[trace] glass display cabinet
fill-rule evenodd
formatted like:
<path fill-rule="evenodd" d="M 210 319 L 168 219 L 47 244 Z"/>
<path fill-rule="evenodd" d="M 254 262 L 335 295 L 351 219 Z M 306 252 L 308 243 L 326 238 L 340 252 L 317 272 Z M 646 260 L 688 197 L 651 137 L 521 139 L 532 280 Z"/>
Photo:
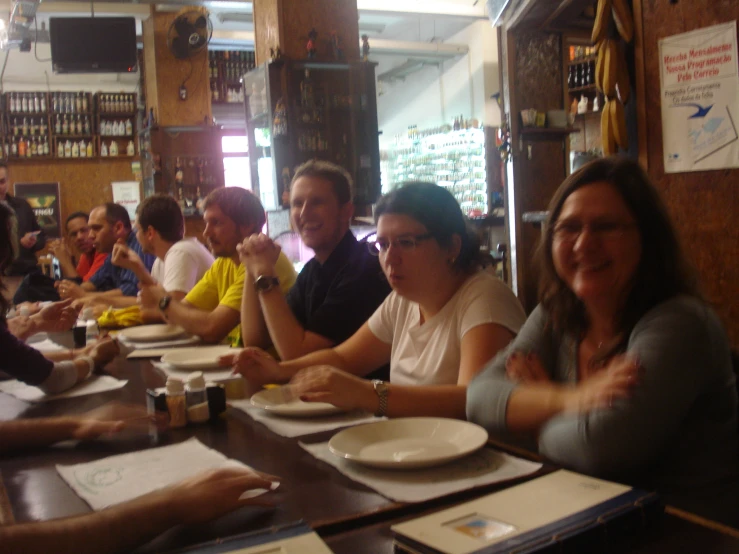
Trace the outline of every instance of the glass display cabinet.
<path fill-rule="evenodd" d="M 333 162 L 348 170 L 355 182 L 354 204 L 368 207 L 380 196 L 380 164 L 374 70 L 374 64 L 367 62 L 345 63 L 277 60 L 259 66 L 243 76 L 245 114 L 249 144 L 251 181 L 266 210 L 274 210 L 289 203 L 289 185 L 296 166 L 310 159 L 321 159 Z"/>

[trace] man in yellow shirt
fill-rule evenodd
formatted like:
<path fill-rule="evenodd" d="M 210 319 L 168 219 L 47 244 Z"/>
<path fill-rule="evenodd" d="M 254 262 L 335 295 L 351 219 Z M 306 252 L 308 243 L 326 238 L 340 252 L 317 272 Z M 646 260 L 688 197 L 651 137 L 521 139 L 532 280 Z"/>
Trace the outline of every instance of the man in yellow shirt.
<path fill-rule="evenodd" d="M 257 197 L 247 190 L 236 187 L 215 189 L 204 201 L 204 220 L 206 225 L 203 234 L 216 260 L 211 267 L 181 302 L 174 301 L 160 285 L 141 286 L 141 304 L 146 308 L 158 308 L 167 321 L 182 326 L 187 332 L 200 336 L 205 342 L 218 343 L 227 338 L 230 344 L 237 345 L 241 343 L 240 314 L 245 274 L 245 269 L 240 260 L 236 247 L 246 238 L 261 231 L 266 221 L 264 209 Z M 286 293 L 295 282 L 296 274 L 291 263 L 282 252 L 276 266 L 276 272 L 281 290 Z M 260 306 L 256 304 L 253 309 L 260 310 Z"/>

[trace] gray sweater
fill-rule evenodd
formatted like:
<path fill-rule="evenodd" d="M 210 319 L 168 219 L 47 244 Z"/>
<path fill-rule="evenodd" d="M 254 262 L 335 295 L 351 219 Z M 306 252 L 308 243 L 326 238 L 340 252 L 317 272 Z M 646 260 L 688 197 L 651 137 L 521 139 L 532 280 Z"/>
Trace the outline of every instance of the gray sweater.
<path fill-rule="evenodd" d="M 627 353 L 638 357 L 645 372 L 631 397 L 615 402 L 612 408 L 595 410 L 585 414 L 562 414 L 551 419 L 541 427 L 538 436 L 538 452 L 552 461 L 577 471 L 661 492 L 668 503 L 735 525 L 739 525 L 739 449 L 737 393 L 728 339 L 715 313 L 698 299 L 682 296 L 667 301 L 647 312 L 636 325 L 628 338 Z M 537 352 L 553 382 L 575 384 L 577 372 L 577 338 L 558 339 L 546 325 L 547 313 L 540 306 L 535 309 L 511 345 L 490 362 L 469 386 L 467 396 L 467 418 L 494 434 L 505 435 L 507 400 L 517 385 L 505 377 L 505 359 L 511 351 Z"/>

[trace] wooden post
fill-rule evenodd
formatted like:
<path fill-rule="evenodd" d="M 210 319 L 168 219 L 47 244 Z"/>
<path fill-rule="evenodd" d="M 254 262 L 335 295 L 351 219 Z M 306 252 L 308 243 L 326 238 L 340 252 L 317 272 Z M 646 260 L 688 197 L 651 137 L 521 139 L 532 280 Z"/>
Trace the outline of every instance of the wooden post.
<path fill-rule="evenodd" d="M 307 46 L 311 29 L 315 29 L 318 38 L 314 41 L 316 61 L 335 61 L 332 34 L 336 34 L 344 61 L 358 61 L 360 56 L 357 5 L 356 0 L 314 0 L 310 2 L 301 2 L 294 0 L 253 0 L 256 53 L 256 62 L 260 64 L 270 60 L 270 50 L 279 47 L 282 55 L 290 59 L 299 60 L 307 58 Z"/>
<path fill-rule="evenodd" d="M 177 14 L 172 12 L 158 12 L 153 10 L 151 16 L 143 22 L 144 57 L 147 111 L 154 107 L 157 123 L 162 126 L 180 126 L 201 125 L 206 119 L 209 123 L 212 117 L 211 106 L 208 54 L 206 49 L 186 59 L 177 59 L 168 48 L 167 39 L 169 29 Z M 187 92 L 187 100 L 181 100 L 179 90 L 183 82 Z"/>

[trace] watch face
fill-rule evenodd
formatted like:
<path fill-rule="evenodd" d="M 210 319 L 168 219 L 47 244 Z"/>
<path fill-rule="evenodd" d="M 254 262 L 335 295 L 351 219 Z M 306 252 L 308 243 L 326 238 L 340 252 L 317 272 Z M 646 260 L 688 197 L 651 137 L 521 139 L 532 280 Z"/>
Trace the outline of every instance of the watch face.
<path fill-rule="evenodd" d="M 269 291 L 279 284 L 279 280 L 275 277 L 267 276 L 259 276 L 255 281 L 255 287 L 258 291 L 265 292 Z"/>

